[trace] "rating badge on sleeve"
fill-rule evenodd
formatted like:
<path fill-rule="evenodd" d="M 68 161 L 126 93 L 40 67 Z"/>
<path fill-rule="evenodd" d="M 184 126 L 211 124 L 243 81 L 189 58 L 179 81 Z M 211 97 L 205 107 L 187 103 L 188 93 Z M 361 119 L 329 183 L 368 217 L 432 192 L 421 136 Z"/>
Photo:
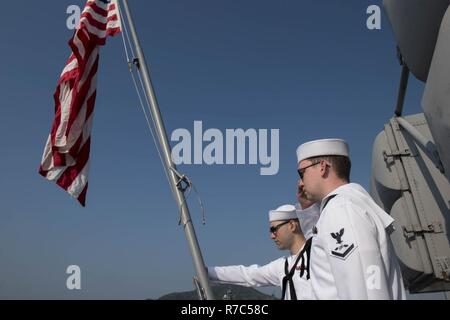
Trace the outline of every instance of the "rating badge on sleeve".
<path fill-rule="evenodd" d="M 354 243 L 345 243 L 342 238 L 343 238 L 344 232 L 344 228 L 340 229 L 340 231 L 331 233 L 330 232 L 331 237 L 336 240 L 336 243 L 334 247 L 331 251 L 331 255 L 344 260 L 353 252 L 356 247 Z"/>

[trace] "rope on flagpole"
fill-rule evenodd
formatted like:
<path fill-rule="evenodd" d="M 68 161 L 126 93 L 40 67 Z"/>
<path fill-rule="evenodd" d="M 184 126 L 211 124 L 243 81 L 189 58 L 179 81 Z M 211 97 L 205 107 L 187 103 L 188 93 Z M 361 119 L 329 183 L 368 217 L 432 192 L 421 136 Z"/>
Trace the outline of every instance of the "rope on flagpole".
<path fill-rule="evenodd" d="M 181 187 L 183 191 L 188 190 L 188 192 L 185 196 L 186 200 L 188 198 L 192 190 L 196 193 L 198 202 L 202 212 L 202 224 L 204 225 L 206 224 L 205 211 L 201 197 L 195 186 L 189 178 L 185 175 L 183 175 L 176 170 L 175 168 L 171 167 L 169 168 L 176 174 L 179 179 L 179 180 L 177 185 L 181 185 L 182 182 L 185 182 L 187 185 L 187 187 L 183 189 L 182 187 Z M 179 224 L 181 224 L 181 214 L 180 217 Z"/>
<path fill-rule="evenodd" d="M 177 175 L 180 180 L 178 181 L 177 185 L 184 193 L 185 191 L 185 196 L 183 201 L 179 207 L 179 220 L 178 224 L 180 225 L 182 221 L 182 207 L 184 203 L 186 203 L 191 193 L 192 189 L 196 192 L 199 205 L 202 211 L 202 224 L 205 225 L 206 223 L 204 206 L 199 194 L 197 190 L 190 179 L 185 175 L 181 175 L 173 166 L 169 168 Z M 144 90 L 143 91 L 144 86 L 139 68 L 137 67 L 138 76 L 144 96 L 146 100 L 148 108 L 150 104 L 147 96 Z M 187 187 L 183 189 L 180 184 L 184 181 L 187 185 Z M 162 158 L 158 147 L 158 153 L 159 151 L 161 162 Z M 189 220 L 185 221 L 183 226 L 187 224 Z M 156 142 L 154 136 L 153 137 L 154 141 L 156 145 Z M 168 178 L 169 180 L 167 172 L 166 173 L 167 180 Z M 153 131 L 152 134 L 153 136 Z"/>
<path fill-rule="evenodd" d="M 160 145 L 165 167 L 169 175 L 172 191 L 176 198 L 176 203 L 181 206 L 182 220 L 189 220 L 184 226 L 184 230 L 189 248 L 197 275 L 203 290 L 205 296 L 199 296 L 200 300 L 204 298 L 210 300 L 214 300 L 214 293 L 212 290 L 207 272 L 192 221 L 191 221 L 189 209 L 187 203 L 182 201 L 185 197 L 184 193 L 178 186 L 178 178 L 170 169 L 170 167 L 176 168 L 171 155 L 171 149 L 155 92 L 150 76 L 145 57 L 134 23 L 132 15 L 129 7 L 128 0 L 123 0 L 123 6 L 125 10 L 131 38 L 132 39 L 138 60 L 140 72 L 144 86 L 143 90 L 147 95 L 154 126 Z"/>
<path fill-rule="evenodd" d="M 161 162 L 163 166 L 165 175 L 172 189 L 167 170 L 164 164 L 159 146 L 156 140 L 153 126 L 154 120 L 151 115 L 149 99 L 145 91 L 139 67 L 139 62 L 135 55 L 126 24 L 127 23 L 122 23 L 124 32 L 122 32 L 122 40 L 129 70 L 139 101 L 141 107 L 145 117 L 147 125 L 158 153 Z M 206 218 L 204 206 L 200 195 L 192 181 L 185 175 L 181 175 L 175 168 L 171 167 L 169 168 L 178 176 L 179 180 L 177 186 L 184 192 L 186 192 L 183 203 L 179 207 L 179 226 L 181 223 L 182 209 L 182 205 L 186 202 L 190 195 L 192 190 L 196 193 L 198 202 L 202 213 L 202 224 L 206 225 Z M 136 66 L 138 76 L 141 87 L 140 91 L 134 74 L 134 70 L 133 66 Z M 119 2 L 117 2 L 119 9 L 119 14 L 122 22 L 124 19 L 120 7 Z M 131 61 L 127 46 L 127 42 L 133 58 Z M 147 111 L 141 95 L 141 91 L 144 96 L 147 107 Z M 183 189 L 181 186 L 182 181 L 186 183 L 187 187 Z M 152 119 L 152 123 L 150 120 L 147 112 L 149 112 Z M 175 198 L 174 191 L 171 195 Z M 185 221 L 184 226 L 187 222 L 189 221 Z M 124 41 L 126 37 L 127 41 Z"/>
<path fill-rule="evenodd" d="M 134 52 L 126 25 L 126 23 L 122 23 L 123 29 L 122 36 L 123 44 L 127 60 L 127 63 L 134 86 L 143 112 L 146 120 L 147 125 L 152 137 L 159 156 L 160 160 L 163 165 L 165 175 L 167 180 L 172 189 L 168 175 L 167 171 L 165 167 L 159 147 L 155 137 L 154 130 L 149 119 L 147 112 L 150 112 L 145 109 L 144 103 L 133 71 L 133 65 L 136 65 L 137 59 L 136 61 Z M 134 60 L 132 60 L 130 58 L 125 40 L 125 36 L 127 39 L 128 45 Z M 119 7 L 119 13 L 121 21 L 125 21 L 121 11 L 119 1 L 117 3 Z M 146 101 L 148 107 L 149 105 L 148 97 L 143 89 L 142 91 Z M 143 88 L 142 85 L 142 80 L 141 83 L 141 88 Z M 150 116 L 151 118 L 151 111 Z"/>

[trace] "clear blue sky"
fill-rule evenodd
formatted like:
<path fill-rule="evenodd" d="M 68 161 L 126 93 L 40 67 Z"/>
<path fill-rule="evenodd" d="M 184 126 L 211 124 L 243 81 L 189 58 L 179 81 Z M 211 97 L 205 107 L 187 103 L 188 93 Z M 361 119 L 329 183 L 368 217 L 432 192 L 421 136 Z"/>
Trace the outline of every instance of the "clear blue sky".
<path fill-rule="evenodd" d="M 393 114 L 401 69 L 396 58 L 395 41 L 386 15 L 382 10 L 382 30 L 369 31 L 366 27 L 366 8 L 371 4 L 382 5 L 380 0 L 348 0 L 344 1 L 206 0 L 130 1 L 168 133 L 180 127 L 192 131 L 194 120 L 201 120 L 205 129 L 250 128 L 280 128 L 280 170 L 276 176 L 260 176 L 259 165 L 180 165 L 179 169 L 190 176 L 205 202 L 207 225 L 201 225 L 201 214 L 194 198 L 190 199 L 191 212 L 206 263 L 212 265 L 265 263 L 282 255 L 268 237 L 267 210 L 295 201 L 296 167 L 295 149 L 300 143 L 317 138 L 340 137 L 349 142 L 353 164 L 352 180 L 368 188 L 371 168 L 371 149 L 374 138 Z M 67 43 L 72 34 L 66 27 L 66 8 L 73 3 L 84 7 L 84 1 L 10 1 L 3 4 L 0 50 L 2 57 L 0 64 L 0 136 L 2 173 L 0 183 L 0 298 L 101 298 L 156 298 L 169 292 L 191 290 L 194 270 L 182 228 L 177 225 L 178 213 L 131 82 L 120 37 L 111 38 L 101 52 L 97 100 L 92 136 L 90 182 L 86 209 L 82 207 L 58 187 L 42 178 L 37 171 L 53 116 L 53 94 L 58 77 L 70 52 Z M 423 84 L 411 78 L 404 113 L 419 113 Z M 82 290 L 66 290 L 66 267 L 74 264 L 81 267 Z"/>

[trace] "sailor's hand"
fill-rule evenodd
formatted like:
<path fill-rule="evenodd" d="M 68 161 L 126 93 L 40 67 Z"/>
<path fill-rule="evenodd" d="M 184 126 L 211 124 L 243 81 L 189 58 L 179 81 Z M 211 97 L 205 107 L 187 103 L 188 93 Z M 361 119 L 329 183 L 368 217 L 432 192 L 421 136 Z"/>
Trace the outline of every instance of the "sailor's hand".
<path fill-rule="evenodd" d="M 299 180 L 297 184 L 297 199 L 302 209 L 303 210 L 313 205 L 314 203 L 314 201 L 308 199 L 306 194 L 305 193 L 303 186 Z"/>

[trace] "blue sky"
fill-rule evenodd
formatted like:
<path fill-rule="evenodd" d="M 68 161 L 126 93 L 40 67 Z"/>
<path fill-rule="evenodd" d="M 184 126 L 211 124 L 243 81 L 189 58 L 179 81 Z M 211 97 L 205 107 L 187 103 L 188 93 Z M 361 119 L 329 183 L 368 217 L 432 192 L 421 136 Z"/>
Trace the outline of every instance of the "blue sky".
<path fill-rule="evenodd" d="M 192 132 L 194 120 L 202 120 L 204 128 L 280 129 L 280 169 L 277 175 L 260 176 L 259 165 L 180 165 L 179 169 L 190 177 L 195 184 L 205 204 L 207 225 L 201 225 L 201 214 L 194 197 L 189 198 L 191 213 L 206 264 L 215 265 L 265 263 L 282 255 L 270 240 L 268 232 L 267 211 L 280 205 L 295 202 L 296 166 L 295 149 L 300 143 L 317 138 L 341 137 L 349 142 L 353 165 L 351 179 L 368 188 L 370 176 L 372 142 L 393 113 L 401 69 L 396 58 L 395 41 L 386 15 L 382 10 L 381 30 L 368 30 L 366 8 L 372 4 L 381 5 L 379 0 L 305 1 L 248 0 L 244 1 L 171 0 L 167 1 L 130 1 L 168 134 L 178 128 L 185 128 Z M 2 175 L 0 179 L 0 298 L 133 299 L 156 298 L 169 292 L 191 290 L 194 268 L 182 228 L 177 225 L 178 213 L 130 79 L 120 36 L 110 39 L 101 52 L 96 109 L 92 135 L 91 162 L 87 207 L 83 208 L 60 189 L 40 176 L 37 171 L 53 116 L 53 94 L 58 77 L 70 52 L 67 43 L 73 32 L 66 28 L 66 8 L 72 4 L 84 6 L 84 1 L 51 1 L 5 2 L 2 21 L 0 49 L 2 53 L 0 81 L 0 135 Z M 419 113 L 423 84 L 411 77 L 405 105 L 405 114 Z M 68 265 L 80 265 L 82 289 L 70 291 L 65 288 Z"/>

